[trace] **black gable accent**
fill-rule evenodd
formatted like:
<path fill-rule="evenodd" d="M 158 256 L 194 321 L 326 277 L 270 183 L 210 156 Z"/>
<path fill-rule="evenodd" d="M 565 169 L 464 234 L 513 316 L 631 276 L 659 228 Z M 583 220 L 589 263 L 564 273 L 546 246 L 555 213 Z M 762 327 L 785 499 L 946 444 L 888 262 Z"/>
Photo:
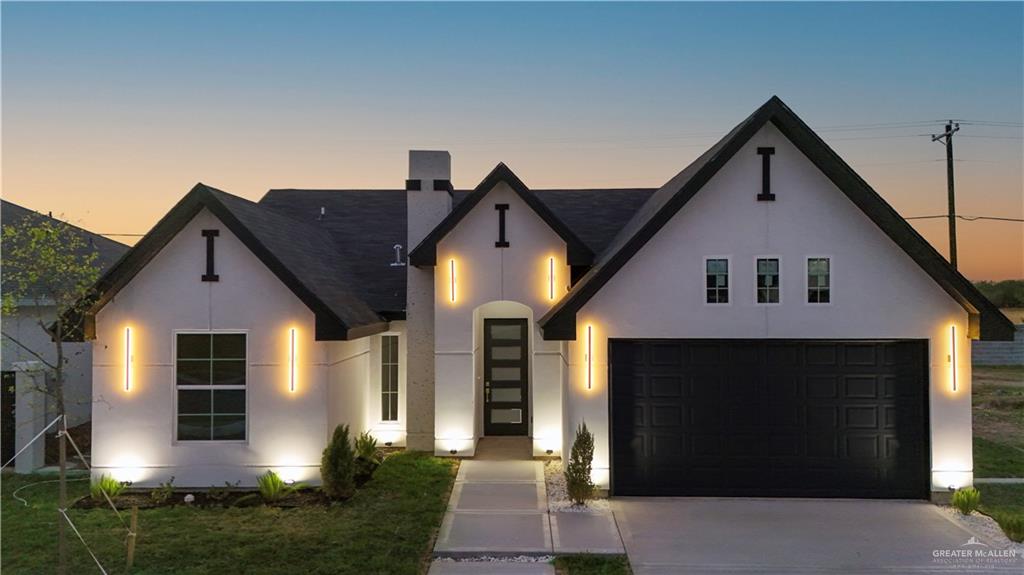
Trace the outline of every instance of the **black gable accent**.
<path fill-rule="evenodd" d="M 94 315 L 122 289 L 204 208 L 214 214 L 280 280 L 315 314 L 316 340 L 338 340 L 353 339 L 386 330 L 388 323 L 348 290 L 344 278 L 349 276 L 329 234 L 243 199 L 202 184 L 198 184 L 181 200 L 114 266 L 102 276 L 93 290 L 93 300 L 86 308 L 84 333 L 76 334 L 87 340 L 95 337 Z"/>
<path fill-rule="evenodd" d="M 757 131 L 770 121 L 888 236 L 970 314 L 970 337 L 988 340 L 1011 340 L 1014 334 L 1013 324 L 965 278 L 956 270 L 847 164 L 777 97 L 773 97 L 737 126 L 711 148 L 651 196 L 621 231 L 591 270 L 539 321 L 547 340 L 576 339 L 575 313 L 636 253 L 714 176 Z"/>
<path fill-rule="evenodd" d="M 594 253 L 503 163 L 499 163 L 483 181 L 469 194 L 457 204 L 451 213 L 426 236 L 418 246 L 409 253 L 409 264 L 416 266 L 436 266 L 436 246 L 480 201 L 488 193 L 500 182 L 506 182 L 567 244 L 567 260 L 570 265 L 588 265 L 593 261 Z"/>

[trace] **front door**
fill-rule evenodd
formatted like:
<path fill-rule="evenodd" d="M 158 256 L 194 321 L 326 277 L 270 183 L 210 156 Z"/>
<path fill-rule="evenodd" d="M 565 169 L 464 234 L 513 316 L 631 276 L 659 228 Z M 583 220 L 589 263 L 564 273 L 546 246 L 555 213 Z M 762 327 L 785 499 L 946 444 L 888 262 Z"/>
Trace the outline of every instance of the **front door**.
<path fill-rule="evenodd" d="M 526 319 L 484 319 L 484 435 L 528 435 L 528 340 L 527 323 Z"/>

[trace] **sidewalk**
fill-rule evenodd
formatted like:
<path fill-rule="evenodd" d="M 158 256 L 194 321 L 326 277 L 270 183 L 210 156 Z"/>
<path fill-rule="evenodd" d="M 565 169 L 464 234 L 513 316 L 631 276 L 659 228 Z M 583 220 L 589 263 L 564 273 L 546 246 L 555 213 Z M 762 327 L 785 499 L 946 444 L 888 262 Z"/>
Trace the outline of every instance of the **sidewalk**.
<path fill-rule="evenodd" d="M 542 462 L 529 459 L 503 459 L 485 451 L 480 459 L 462 461 L 434 550 L 435 557 L 483 557 L 543 556 L 572 553 L 623 554 L 624 549 L 611 512 L 549 512 Z M 498 443 L 505 454 L 513 453 L 506 444 Z M 447 573 L 458 573 L 449 561 Z M 528 564 L 536 570 L 538 563 Z"/>

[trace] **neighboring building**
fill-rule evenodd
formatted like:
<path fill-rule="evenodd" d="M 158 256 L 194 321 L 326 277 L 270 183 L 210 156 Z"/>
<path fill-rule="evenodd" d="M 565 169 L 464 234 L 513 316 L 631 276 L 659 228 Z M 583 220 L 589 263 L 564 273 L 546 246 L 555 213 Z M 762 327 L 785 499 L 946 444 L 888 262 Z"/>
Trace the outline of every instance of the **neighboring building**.
<path fill-rule="evenodd" d="M 594 479 L 614 494 L 916 497 L 972 482 L 970 340 L 1011 338 L 1012 325 L 777 98 L 773 98 L 658 190 L 531 190 L 501 163 L 471 192 L 452 191 L 447 152 L 412 152 L 405 190 L 272 190 L 256 203 L 198 184 L 99 282 L 102 295 L 89 310 L 85 336 L 93 340 L 94 396 L 106 399 L 94 409 L 93 470 L 149 486 L 173 476 L 177 485 L 202 487 L 236 480 L 250 486 L 268 468 L 294 480 L 317 482 L 319 458 L 333 427 L 343 423 L 392 445 L 469 458 L 483 435 L 518 435 L 532 438 L 534 455 L 567 455 L 578 424 L 585 421 L 596 437 Z"/>
<path fill-rule="evenodd" d="M 4 404 L 4 437 L 3 462 L 35 434 L 37 425 L 46 413 L 55 416 L 52 400 L 44 395 L 20 398 L 20 404 L 29 415 L 14 415 L 15 389 L 18 367 L 39 366 L 38 358 L 6 337 L 2 337 L 2 361 Z M 16 313 L 2 318 L 3 331 L 51 363 L 57 361 L 55 348 L 49 337 L 39 326 L 39 320 L 48 323 L 56 319 L 54 304 L 40 294 L 30 291 L 29 296 L 20 301 Z M 65 388 L 66 408 L 69 428 L 88 422 L 91 416 L 92 392 L 92 345 L 87 343 L 65 343 Z M 81 237 L 87 248 L 98 253 L 95 263 L 102 273 L 128 251 L 129 247 L 107 238 L 6 201 L 0 201 L 0 216 L 3 228 L 38 219 L 50 218 L 72 230 Z M 22 369 L 21 377 L 39 377 L 39 386 L 48 377 L 44 371 L 35 371 L 31 376 Z M 29 466 L 42 465 L 41 454 Z M 3 292 L 8 292 L 5 270 Z M 1 248 L 5 252 L 11 247 L 5 244 Z M 27 390 L 35 385 L 25 385 L 22 389 Z M 20 442 L 14 436 L 25 438 Z"/>

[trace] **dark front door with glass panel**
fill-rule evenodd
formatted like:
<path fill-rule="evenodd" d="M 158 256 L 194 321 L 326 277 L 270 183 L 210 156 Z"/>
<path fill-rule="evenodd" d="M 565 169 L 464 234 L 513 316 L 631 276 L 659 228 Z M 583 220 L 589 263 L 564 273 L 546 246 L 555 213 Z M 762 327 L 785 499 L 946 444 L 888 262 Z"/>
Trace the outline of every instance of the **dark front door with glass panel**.
<path fill-rule="evenodd" d="M 528 396 L 527 321 L 523 319 L 484 319 L 484 435 L 528 435 Z"/>

